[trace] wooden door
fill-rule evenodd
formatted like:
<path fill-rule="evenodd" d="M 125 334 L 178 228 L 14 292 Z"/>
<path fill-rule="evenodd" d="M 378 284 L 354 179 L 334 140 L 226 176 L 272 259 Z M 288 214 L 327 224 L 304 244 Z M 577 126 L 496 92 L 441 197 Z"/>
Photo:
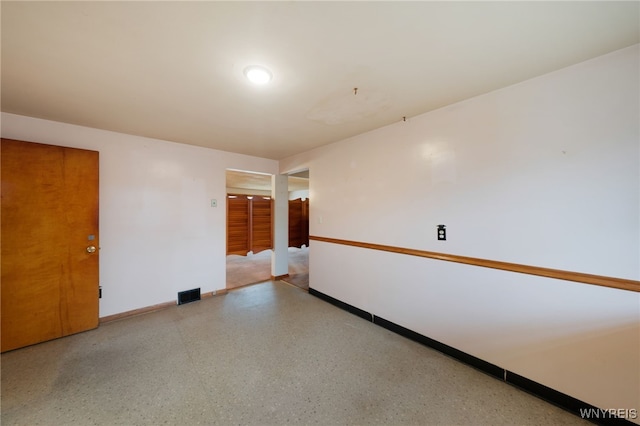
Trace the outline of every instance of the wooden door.
<path fill-rule="evenodd" d="M 302 243 L 308 247 L 309 247 L 309 198 L 306 198 L 302 203 L 302 216 L 301 225 Z"/>
<path fill-rule="evenodd" d="M 18 141 L 1 139 L 1 233 L 2 241 L 1 256 L 1 352 L 96 328 L 99 320 L 98 189 L 98 152 Z"/>
<path fill-rule="evenodd" d="M 227 254 L 246 255 L 250 252 L 257 253 L 264 250 L 272 248 L 272 202 L 270 197 L 239 195 L 230 194 L 227 198 Z"/>
<path fill-rule="evenodd" d="M 250 251 L 249 228 L 250 219 L 249 208 L 249 201 L 246 196 L 240 195 L 229 195 L 227 198 L 227 255 L 232 254 L 245 255 Z"/>
<path fill-rule="evenodd" d="M 254 254 L 264 250 L 273 248 L 272 239 L 272 203 L 271 198 L 268 197 L 254 196 L 250 203 L 251 209 L 251 245 L 250 249 Z"/>
<path fill-rule="evenodd" d="M 289 201 L 289 247 L 295 247 L 299 248 L 303 245 L 309 246 L 309 235 L 308 206 L 309 201 L 307 198 L 303 201 L 299 199 Z"/>

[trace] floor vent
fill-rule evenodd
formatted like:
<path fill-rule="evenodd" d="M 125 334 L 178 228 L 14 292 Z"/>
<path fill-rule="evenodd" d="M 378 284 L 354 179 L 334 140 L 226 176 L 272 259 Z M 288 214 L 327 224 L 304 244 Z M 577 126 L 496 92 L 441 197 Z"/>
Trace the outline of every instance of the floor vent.
<path fill-rule="evenodd" d="M 178 292 L 178 305 L 180 305 L 200 300 L 201 298 L 201 293 L 200 288 L 196 288 L 198 289 L 187 290 L 187 291 Z"/>

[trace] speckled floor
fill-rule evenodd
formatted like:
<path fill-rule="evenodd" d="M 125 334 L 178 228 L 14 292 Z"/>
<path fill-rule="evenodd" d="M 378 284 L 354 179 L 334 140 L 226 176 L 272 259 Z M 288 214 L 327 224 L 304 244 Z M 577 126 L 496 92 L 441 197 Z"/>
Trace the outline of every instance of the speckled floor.
<path fill-rule="evenodd" d="M 1 356 L 1 421 L 2 425 L 195 425 L 199 424 L 250 425 L 316 424 L 321 425 L 515 425 L 587 424 L 575 416 L 434 351 L 339 309 L 285 283 L 266 282 L 193 303 L 104 324 L 96 330 L 6 353 Z"/>

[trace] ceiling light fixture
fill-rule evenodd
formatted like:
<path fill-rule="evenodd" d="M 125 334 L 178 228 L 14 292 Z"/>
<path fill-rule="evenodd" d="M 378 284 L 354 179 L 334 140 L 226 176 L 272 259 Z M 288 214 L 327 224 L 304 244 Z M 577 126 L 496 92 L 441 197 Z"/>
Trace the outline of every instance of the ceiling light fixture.
<path fill-rule="evenodd" d="M 270 71 L 263 67 L 259 66 L 250 66 L 244 69 L 244 73 L 248 80 L 253 83 L 257 85 L 263 85 L 268 83 L 272 80 L 272 75 Z"/>

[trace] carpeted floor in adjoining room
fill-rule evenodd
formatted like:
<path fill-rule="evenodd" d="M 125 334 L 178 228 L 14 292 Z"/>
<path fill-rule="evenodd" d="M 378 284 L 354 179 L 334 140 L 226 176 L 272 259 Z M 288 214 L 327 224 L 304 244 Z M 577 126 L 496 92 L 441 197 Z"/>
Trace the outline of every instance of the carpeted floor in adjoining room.
<path fill-rule="evenodd" d="M 288 247 L 289 265 L 288 263 L 289 276 L 282 280 L 288 283 L 292 284 L 302 289 L 307 290 L 309 289 L 309 247 L 304 246 L 301 248 Z"/>
<path fill-rule="evenodd" d="M 271 280 L 271 250 L 265 250 L 255 254 L 251 253 L 246 256 L 236 255 L 229 255 L 226 259 L 226 288 L 231 289 L 252 284 L 260 283 Z M 309 248 L 304 246 L 300 248 L 288 247 L 288 270 L 289 276 L 283 280 L 307 291 L 309 287 L 309 268 L 308 264 L 309 252 Z"/>
<path fill-rule="evenodd" d="M 286 424 L 349 425 L 585 425 L 584 420 L 430 349 L 337 308 L 293 286 L 278 282 L 266 282 L 187 304 L 103 324 L 96 330 L 1 354 L 1 425 L 282 425 Z"/>

